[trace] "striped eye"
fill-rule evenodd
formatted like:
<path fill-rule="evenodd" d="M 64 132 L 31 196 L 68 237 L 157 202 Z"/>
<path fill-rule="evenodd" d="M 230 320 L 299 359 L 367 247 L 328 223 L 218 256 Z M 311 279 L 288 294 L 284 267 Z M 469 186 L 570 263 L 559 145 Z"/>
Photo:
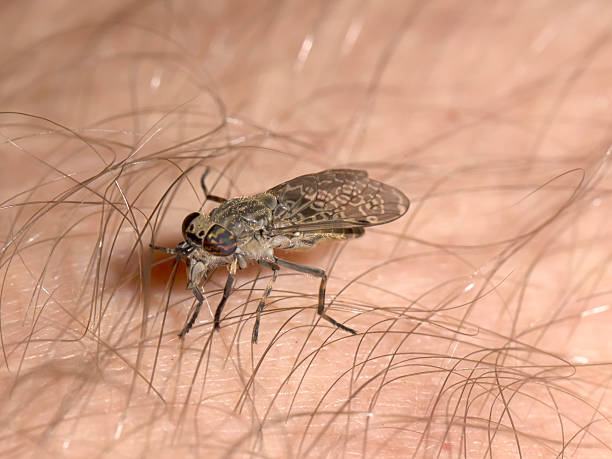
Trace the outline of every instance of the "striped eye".
<path fill-rule="evenodd" d="M 202 238 L 203 234 L 196 235 L 195 232 L 196 231 L 195 226 L 193 222 L 200 214 L 197 212 L 193 212 L 187 216 L 184 220 L 182 224 L 182 231 L 184 239 L 194 245 L 198 246 L 202 246 Z"/>
<path fill-rule="evenodd" d="M 237 247 L 235 235 L 226 229 L 216 223 L 210 229 L 204 238 L 203 245 L 207 252 L 217 256 L 227 256 L 233 254 Z"/>

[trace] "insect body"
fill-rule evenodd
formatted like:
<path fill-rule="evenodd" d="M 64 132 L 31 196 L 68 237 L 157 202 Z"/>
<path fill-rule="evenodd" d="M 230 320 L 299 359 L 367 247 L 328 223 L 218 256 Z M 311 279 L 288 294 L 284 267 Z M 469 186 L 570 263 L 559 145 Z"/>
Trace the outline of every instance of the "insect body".
<path fill-rule="evenodd" d="M 343 240 L 359 237 L 364 234 L 364 228 L 390 222 L 404 215 L 409 207 L 409 199 L 398 189 L 369 178 L 364 170 L 334 169 L 297 177 L 259 194 L 227 200 L 218 196 L 208 195 L 205 183 L 206 171 L 202 179 L 202 186 L 208 198 L 222 204 L 207 215 L 196 212 L 190 214 L 183 220 L 182 231 L 184 239 L 175 249 L 153 247 L 186 259 L 188 276 L 188 289 L 192 290 L 198 302 L 193 313 L 178 336 L 183 337 L 194 324 L 204 299 L 200 285 L 210 272 L 220 265 L 229 266 L 229 273 L 221 300 L 215 312 L 214 327 L 219 329 L 222 310 L 231 292 L 237 269 L 244 269 L 250 259 L 272 270 L 272 277 L 258 305 L 252 337 L 253 342 L 257 342 L 261 314 L 281 266 L 321 278 L 320 282 L 317 313 L 323 318 L 342 330 L 355 334 L 354 330 L 336 321 L 325 313 L 325 292 L 327 277 L 324 270 L 298 264 L 276 257 L 274 250 L 311 247 L 320 241 L 332 239 Z"/>

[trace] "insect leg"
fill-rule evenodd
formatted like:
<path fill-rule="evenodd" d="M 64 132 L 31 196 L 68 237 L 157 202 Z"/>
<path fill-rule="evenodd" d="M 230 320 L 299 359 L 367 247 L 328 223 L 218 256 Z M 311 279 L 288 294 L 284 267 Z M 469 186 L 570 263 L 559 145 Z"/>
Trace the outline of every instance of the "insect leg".
<path fill-rule="evenodd" d="M 227 300 L 231 293 L 233 284 L 234 282 L 238 264 L 238 259 L 235 257 L 230 266 L 228 277 L 226 281 L 222 298 L 215 312 L 214 321 L 214 328 L 219 330 L 220 326 L 220 322 L 221 314 Z"/>
<path fill-rule="evenodd" d="M 277 278 L 279 268 L 278 264 L 264 260 L 259 260 L 258 263 L 263 266 L 270 268 L 273 272 L 272 277 L 269 282 L 259 303 L 256 313 L 256 318 L 252 334 L 252 342 L 257 344 L 261 313 L 265 307 L 267 299 L 272 289 L 272 287 Z"/>
<path fill-rule="evenodd" d="M 227 201 L 227 199 L 219 196 L 209 194 L 206 184 L 206 178 L 209 172 L 210 172 L 210 168 L 207 167 L 204 172 L 201 178 L 201 186 L 204 192 L 205 196 L 205 198 L 214 202 L 222 203 L 226 201 Z"/>
<path fill-rule="evenodd" d="M 319 289 L 318 307 L 317 311 L 320 316 L 334 325 L 339 328 L 352 334 L 357 334 L 356 331 L 340 323 L 325 313 L 325 292 L 327 280 L 327 276 L 324 270 L 317 268 L 302 265 L 276 258 L 275 260 L 278 265 L 286 267 L 302 273 L 309 274 L 319 277 L 321 281 Z"/>
<path fill-rule="evenodd" d="M 204 299 L 203 295 L 197 285 L 192 290 L 198 302 L 195 308 L 193 313 L 184 327 L 178 335 L 182 339 L 189 331 L 193 326 L 199 314 L 201 307 L 203 303 Z"/>

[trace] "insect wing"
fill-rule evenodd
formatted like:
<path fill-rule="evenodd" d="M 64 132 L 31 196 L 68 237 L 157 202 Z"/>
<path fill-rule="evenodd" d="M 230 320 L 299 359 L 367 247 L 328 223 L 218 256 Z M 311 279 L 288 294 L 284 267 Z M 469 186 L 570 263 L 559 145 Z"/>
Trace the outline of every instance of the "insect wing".
<path fill-rule="evenodd" d="M 406 213 L 409 207 L 409 200 L 400 190 L 375 180 L 369 179 L 365 171 L 345 169 L 336 169 L 300 176 L 275 187 L 267 191 L 277 198 L 278 204 L 274 212 L 271 234 L 281 234 L 293 231 L 307 232 L 332 231 L 336 229 L 379 225 L 393 221 Z"/>

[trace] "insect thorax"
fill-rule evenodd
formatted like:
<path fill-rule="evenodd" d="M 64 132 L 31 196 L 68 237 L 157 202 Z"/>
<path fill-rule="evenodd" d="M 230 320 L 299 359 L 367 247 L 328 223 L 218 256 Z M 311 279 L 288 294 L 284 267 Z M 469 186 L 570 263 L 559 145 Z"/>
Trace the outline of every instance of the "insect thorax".
<path fill-rule="evenodd" d="M 210 220 L 226 228 L 230 231 L 240 240 L 245 238 L 248 239 L 255 233 L 265 229 L 270 223 L 272 219 L 272 213 L 278 202 L 275 197 L 266 193 L 262 193 L 249 197 L 245 197 L 235 198 L 227 201 L 212 211 L 209 216 Z"/>

